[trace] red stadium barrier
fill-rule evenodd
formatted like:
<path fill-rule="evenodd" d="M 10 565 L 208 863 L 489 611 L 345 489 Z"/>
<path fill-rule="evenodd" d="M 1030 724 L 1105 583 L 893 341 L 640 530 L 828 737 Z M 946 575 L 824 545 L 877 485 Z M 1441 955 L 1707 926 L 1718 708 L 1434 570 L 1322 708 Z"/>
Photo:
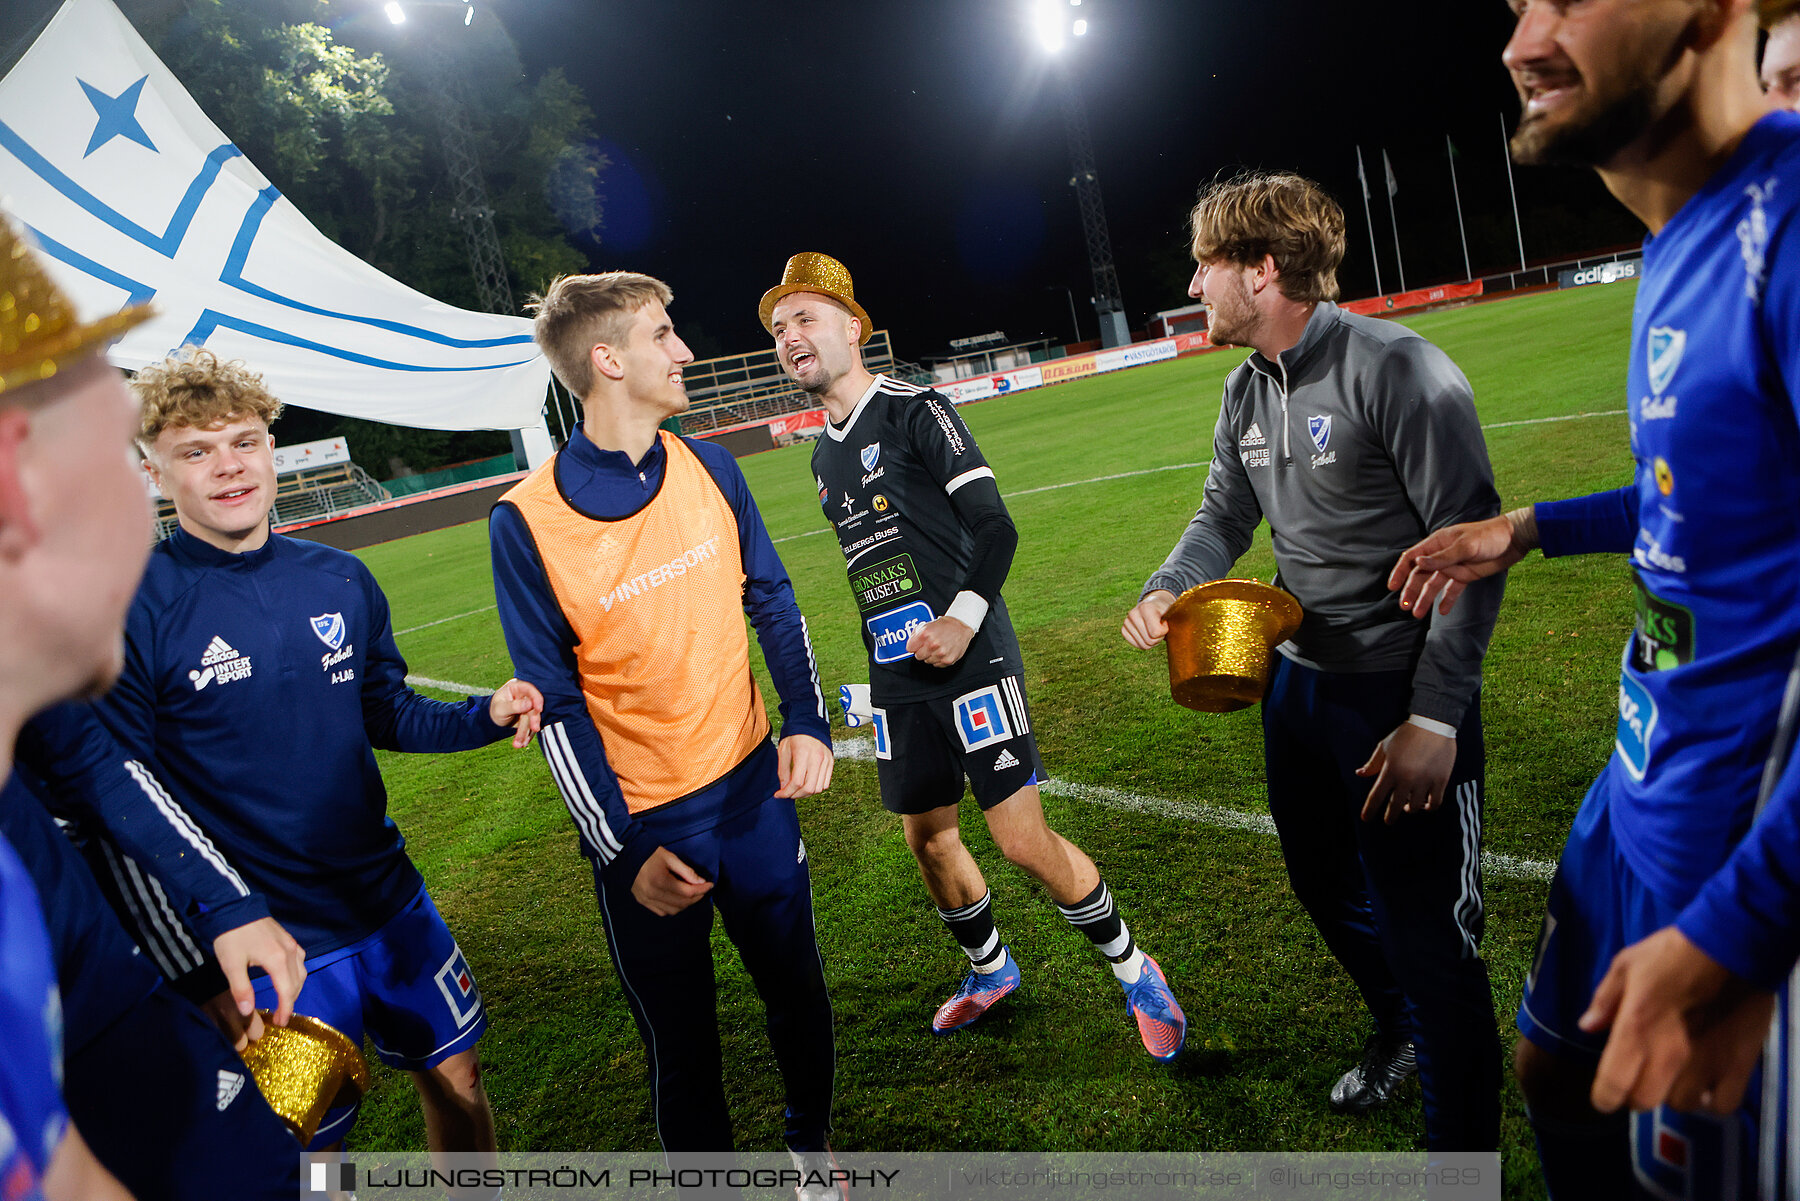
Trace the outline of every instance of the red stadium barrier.
<path fill-rule="evenodd" d="M 1430 305 L 1452 300 L 1472 298 L 1483 294 L 1483 281 L 1473 281 L 1468 283 L 1445 285 L 1373 297 L 1344 303 L 1340 306 L 1347 311 L 1362 314 L 1380 314 Z"/>

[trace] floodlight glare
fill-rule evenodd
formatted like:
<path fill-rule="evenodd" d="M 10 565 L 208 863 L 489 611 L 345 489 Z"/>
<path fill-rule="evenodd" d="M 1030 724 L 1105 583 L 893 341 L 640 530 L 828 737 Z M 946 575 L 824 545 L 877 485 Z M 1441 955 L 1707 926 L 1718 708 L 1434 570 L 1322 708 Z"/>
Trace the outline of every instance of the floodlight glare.
<path fill-rule="evenodd" d="M 471 24 L 473 15 L 473 8 L 472 6 L 466 9 L 463 23 L 466 27 Z"/>
<path fill-rule="evenodd" d="M 1077 36 L 1084 36 L 1088 31 L 1088 22 L 1084 19 L 1077 19 L 1073 25 L 1073 33 Z"/>
<path fill-rule="evenodd" d="M 1066 22 L 1060 10 L 1062 6 L 1055 0 L 1040 0 L 1033 11 L 1033 23 L 1041 46 L 1048 53 L 1054 54 L 1062 49 L 1065 41 Z"/>
<path fill-rule="evenodd" d="M 391 23 L 397 25 L 403 24 L 406 19 L 404 12 L 397 0 L 389 0 L 384 10 Z"/>

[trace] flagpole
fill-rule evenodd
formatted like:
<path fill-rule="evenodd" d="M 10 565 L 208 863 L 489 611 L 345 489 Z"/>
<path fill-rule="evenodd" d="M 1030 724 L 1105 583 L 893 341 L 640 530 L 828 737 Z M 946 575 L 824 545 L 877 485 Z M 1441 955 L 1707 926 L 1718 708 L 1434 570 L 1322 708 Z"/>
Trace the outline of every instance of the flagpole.
<path fill-rule="evenodd" d="M 1357 150 L 1358 173 L 1364 202 L 1365 214 L 1371 245 L 1371 253 L 1375 274 L 1377 295 L 1382 295 L 1377 247 L 1369 202 L 1370 195 L 1359 144 Z"/>
<path fill-rule="evenodd" d="M 1508 143 L 1506 122 L 1502 112 L 1500 116 L 1503 146 L 1503 156 L 1505 160 L 1513 213 L 1515 220 L 1515 230 L 1518 242 L 1521 274 L 1527 270 L 1516 193 L 1511 166 L 1510 149 Z"/>
<path fill-rule="evenodd" d="M 1396 249 L 1397 267 L 1400 280 L 1400 291 L 1407 291 L 1394 202 L 1394 196 L 1398 188 L 1384 147 L 1382 151 L 1390 211 L 1390 221 L 1393 226 Z"/>
<path fill-rule="evenodd" d="M 1460 203 L 1460 194 L 1455 169 L 1455 149 L 1449 135 L 1445 134 L 1453 188 L 1453 195 L 1458 218 L 1459 234 L 1465 259 L 1466 280 L 1472 281 L 1472 268 L 1469 257 L 1464 221 Z"/>

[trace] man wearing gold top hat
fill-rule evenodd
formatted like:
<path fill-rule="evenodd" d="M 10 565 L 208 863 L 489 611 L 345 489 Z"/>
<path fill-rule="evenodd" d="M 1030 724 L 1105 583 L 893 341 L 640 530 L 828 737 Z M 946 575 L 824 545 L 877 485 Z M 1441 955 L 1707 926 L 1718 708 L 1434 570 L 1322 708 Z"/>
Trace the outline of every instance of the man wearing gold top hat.
<path fill-rule="evenodd" d="M 782 282 L 764 294 L 759 310 L 786 373 L 824 405 L 830 420 L 811 457 L 821 504 L 844 553 L 870 663 L 869 704 L 883 805 L 898 815 L 938 913 L 970 962 L 964 982 L 933 1017 L 932 1030 L 941 1035 L 968 1026 L 1021 983 L 1021 970 L 996 929 L 988 887 L 958 832 L 965 776 L 1002 853 L 1041 881 L 1065 918 L 1092 942 L 1117 978 L 1146 1050 L 1159 1060 L 1172 1060 L 1183 1046 L 1187 1021 L 1158 964 L 1136 945 L 1092 859 L 1046 824 L 1037 787 L 1046 778 L 1030 728 L 1020 652 L 1001 593 L 1018 538 L 982 452 L 950 402 L 936 391 L 865 370 L 860 349 L 874 329 L 841 262 L 809 251 L 788 260 Z"/>
<path fill-rule="evenodd" d="M 149 315 L 141 306 L 86 325 L 78 321 L 9 220 L 0 216 L 0 625 L 0 780 L 12 777 L 14 741 L 29 715 L 68 696 L 104 688 L 120 670 L 124 613 L 145 560 L 149 515 L 130 448 L 137 406 L 101 352 L 110 341 Z M 0 1090 L 0 1189 L 9 1197 L 115 1201 L 131 1195 L 98 1163 L 68 1116 L 58 1092 L 62 1052 L 61 1009 L 51 953 L 37 896 L 10 844 L 0 837 Z"/>
<path fill-rule="evenodd" d="M 1271 526 L 1279 584 L 1298 598 L 1305 615 L 1296 635 L 1280 646 L 1262 713 L 1269 800 L 1293 890 L 1362 995 L 1376 1023 L 1361 1059 L 1330 1090 L 1332 1107 L 1357 1113 L 1387 1102 L 1415 1065 L 1422 1079 L 1428 1143 L 1433 1150 L 1473 1151 L 1497 1148 L 1501 1061 L 1486 965 L 1478 954 L 1484 919 L 1479 862 L 1484 761 L 1479 702 L 1480 668 L 1500 599 L 1501 579 L 1485 583 L 1462 612 L 1424 627 L 1412 622 L 1383 585 L 1394 554 L 1438 522 L 1495 515 L 1500 508 L 1468 381 L 1442 351 L 1402 326 L 1345 312 L 1333 302 L 1345 243 L 1343 210 L 1314 184 L 1297 176 L 1257 174 L 1209 186 L 1192 212 L 1192 253 L 1199 266 L 1189 292 L 1210 305 L 1212 341 L 1255 351 L 1227 379 L 1202 506 L 1123 624 L 1127 641 L 1146 649 L 1165 636 L 1164 612 L 1185 589 L 1226 576 L 1265 516 Z"/>

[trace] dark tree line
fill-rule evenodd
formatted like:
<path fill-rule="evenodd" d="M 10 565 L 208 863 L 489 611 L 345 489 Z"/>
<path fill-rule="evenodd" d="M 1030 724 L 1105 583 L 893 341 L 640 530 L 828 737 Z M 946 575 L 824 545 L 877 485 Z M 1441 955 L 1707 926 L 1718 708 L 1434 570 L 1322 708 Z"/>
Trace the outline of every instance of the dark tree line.
<path fill-rule="evenodd" d="M 606 159 L 594 146 L 594 115 L 581 91 L 556 68 L 529 79 L 491 12 L 468 29 L 457 23 L 461 9 L 418 5 L 402 31 L 387 26 L 374 0 L 127 0 L 123 9 L 205 112 L 322 232 L 381 271 L 443 302 L 467 308 L 480 308 L 462 232 L 451 216 L 455 198 L 443 152 L 441 83 L 434 89 L 432 70 L 444 72 L 461 102 L 471 145 L 480 161 L 514 295 L 521 302 L 559 273 L 585 270 L 602 231 Z M 344 434 L 357 461 L 378 478 L 506 452 L 511 446 L 506 433 L 417 430 L 294 408 L 281 418 L 277 435 L 284 444 Z"/>

